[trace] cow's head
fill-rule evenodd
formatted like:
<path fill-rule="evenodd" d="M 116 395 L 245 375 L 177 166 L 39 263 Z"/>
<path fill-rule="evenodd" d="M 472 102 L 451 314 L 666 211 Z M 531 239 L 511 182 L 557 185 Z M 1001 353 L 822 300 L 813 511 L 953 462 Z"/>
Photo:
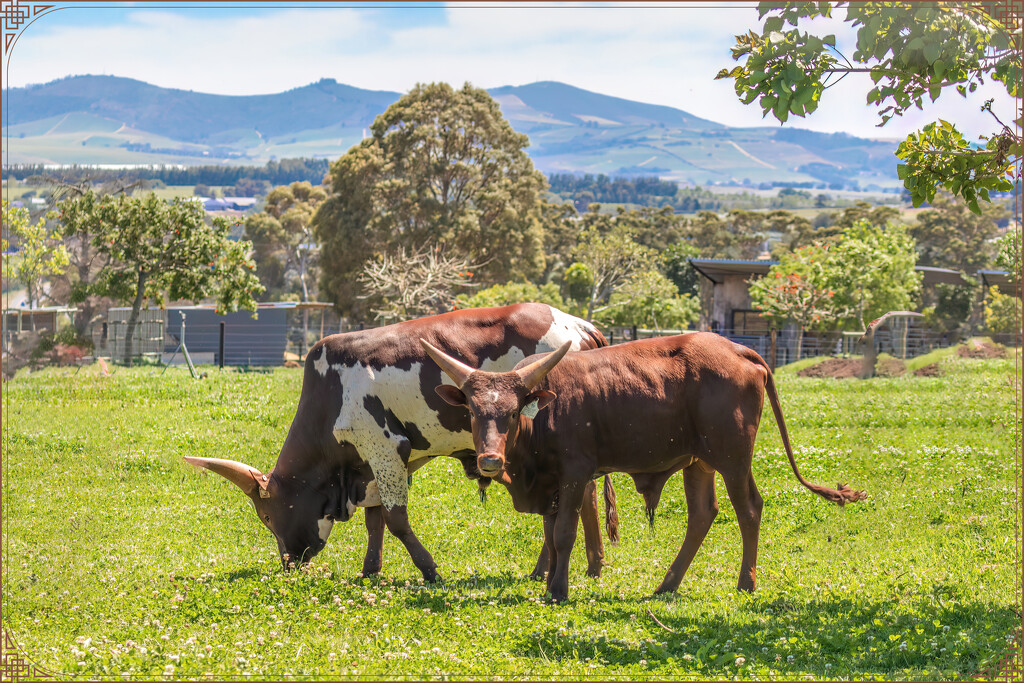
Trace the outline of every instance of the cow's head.
<path fill-rule="evenodd" d="M 440 385 L 434 389 L 445 401 L 452 405 L 465 407 L 470 412 L 474 445 L 477 456 L 477 467 L 484 476 L 499 479 L 507 484 L 511 482 L 505 470 L 505 455 L 514 446 L 519 430 L 521 413 L 525 407 L 536 401 L 538 411 L 548 405 L 556 397 L 553 391 L 535 389 L 552 368 L 558 363 L 571 347 L 571 341 L 565 342 L 560 348 L 521 368 L 506 373 L 493 373 L 475 369 L 453 358 L 421 339 L 421 343 L 428 354 L 454 382 L 456 386 Z"/>
<path fill-rule="evenodd" d="M 348 521 L 357 506 L 379 505 L 376 482 L 358 472 L 341 471 L 330 477 L 278 476 L 273 470 L 267 475 L 246 464 L 226 459 L 190 457 L 186 456 L 185 460 L 193 465 L 217 473 L 240 488 L 249 498 L 261 522 L 275 536 L 283 566 L 287 568 L 310 561 L 326 544 L 334 521 Z"/>

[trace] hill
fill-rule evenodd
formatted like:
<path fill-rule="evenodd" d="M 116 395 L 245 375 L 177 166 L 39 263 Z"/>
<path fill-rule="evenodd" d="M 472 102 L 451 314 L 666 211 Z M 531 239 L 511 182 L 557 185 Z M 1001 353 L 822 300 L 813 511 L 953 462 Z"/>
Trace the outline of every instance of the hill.
<path fill-rule="evenodd" d="M 95 164 L 129 164 L 262 163 L 275 158 L 304 157 L 337 158 L 362 138 L 375 117 L 400 97 L 400 93 L 359 89 L 327 79 L 277 94 L 230 96 L 162 88 L 136 80 L 109 76 L 73 76 L 49 83 L 8 90 L 8 163 Z M 635 102 L 549 81 L 490 90 L 513 127 L 531 138 L 530 154 L 540 171 L 616 175 L 651 175 L 691 184 L 751 182 L 853 184 L 895 187 L 894 144 L 839 134 L 828 135 L 794 128 L 731 128 L 671 107 Z"/>

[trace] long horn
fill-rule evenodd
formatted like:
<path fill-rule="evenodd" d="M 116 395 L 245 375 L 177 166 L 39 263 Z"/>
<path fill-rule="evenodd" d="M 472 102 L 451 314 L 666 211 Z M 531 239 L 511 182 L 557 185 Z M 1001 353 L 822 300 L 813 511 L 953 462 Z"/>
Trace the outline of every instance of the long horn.
<path fill-rule="evenodd" d="M 455 359 L 441 351 L 421 338 L 420 342 L 426 352 L 438 365 L 454 382 L 457 388 L 461 389 L 468 377 L 475 369 Z"/>
<path fill-rule="evenodd" d="M 222 476 L 237 486 L 248 495 L 254 494 L 258 487 L 263 493 L 266 489 L 268 477 L 255 468 L 239 462 L 225 459 L 183 456 L 185 461 L 197 467 L 207 469 Z"/>
<path fill-rule="evenodd" d="M 571 340 L 565 342 L 560 348 L 548 354 L 542 358 L 522 368 L 516 370 L 522 379 L 528 390 L 531 390 L 537 386 L 554 366 L 563 358 L 570 348 L 572 343 Z"/>

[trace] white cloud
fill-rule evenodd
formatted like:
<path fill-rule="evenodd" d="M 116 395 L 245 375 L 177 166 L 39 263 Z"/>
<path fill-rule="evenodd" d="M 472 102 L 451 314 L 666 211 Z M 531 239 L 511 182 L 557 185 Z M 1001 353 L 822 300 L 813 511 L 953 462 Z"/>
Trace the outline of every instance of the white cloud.
<path fill-rule="evenodd" d="M 489 87 L 555 80 L 609 95 L 680 108 L 699 116 L 731 125 L 774 125 L 774 119 L 763 121 L 758 107 L 739 104 L 730 81 L 713 81 L 716 71 L 730 65 L 733 36 L 757 25 L 757 15 L 751 4 L 712 7 L 570 6 L 469 7 L 457 5 L 446 8 L 440 22 L 437 8 L 392 10 L 325 8 L 226 11 L 74 8 L 41 18 L 21 36 L 11 58 L 10 85 L 22 85 L 79 73 L 103 73 L 134 78 L 162 86 L 225 94 L 276 93 L 327 77 L 362 88 L 404 92 L 418 82 L 443 81 Z M 874 110 L 866 106 L 867 79 L 851 76 L 827 93 L 821 108 L 809 119 L 796 119 L 789 125 L 872 136 L 901 137 L 925 120 L 941 115 L 964 126 L 973 135 L 991 128 L 991 122 L 977 112 L 982 96 L 965 105 L 956 97 L 945 97 L 924 116 L 910 115 L 879 130 Z M 75 25 L 72 13 L 90 13 L 88 25 Z"/>

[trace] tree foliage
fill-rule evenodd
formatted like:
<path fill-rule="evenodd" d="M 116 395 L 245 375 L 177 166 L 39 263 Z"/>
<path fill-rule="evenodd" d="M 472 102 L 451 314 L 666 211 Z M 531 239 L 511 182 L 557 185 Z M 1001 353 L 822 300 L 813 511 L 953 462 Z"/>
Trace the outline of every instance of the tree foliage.
<path fill-rule="evenodd" d="M 512 130 L 488 92 L 467 84 L 457 91 L 445 83 L 418 85 L 379 116 L 371 126 L 372 135 L 332 164 L 330 175 L 332 193 L 313 219 L 316 233 L 323 245 L 322 290 L 344 311 L 354 302 L 350 284 L 366 259 L 400 247 L 415 253 L 426 245 L 438 245 L 473 262 L 485 263 L 478 276 L 484 283 L 539 276 L 544 267 L 543 238 L 537 200 L 546 183 L 524 151 L 529 138 Z"/>
<path fill-rule="evenodd" d="M 772 265 L 765 277 L 750 281 L 749 290 L 753 307 L 776 326 L 781 326 L 790 321 L 797 325 L 797 359 L 800 353 L 804 331 L 825 329 L 834 326 L 851 313 L 850 307 L 834 289 L 836 279 L 835 260 L 831 251 L 835 246 L 814 244 L 802 247 L 782 255 L 778 264 Z"/>
<path fill-rule="evenodd" d="M 749 289 L 754 306 L 778 325 L 789 319 L 803 329 L 825 329 L 838 326 L 865 330 L 865 324 L 889 311 L 910 309 L 920 288 L 921 276 L 915 271 L 916 257 L 913 241 L 902 226 L 890 226 L 885 229 L 861 221 L 849 228 L 839 242 L 810 245 L 782 255 L 778 264 L 771 267 L 767 276 L 751 283 Z"/>
<path fill-rule="evenodd" d="M 3 220 L 2 250 L 6 253 L 16 246 L 18 254 L 4 257 L 4 276 L 9 283 L 14 279 L 25 286 L 27 302 L 30 309 L 39 305 L 43 294 L 43 287 L 47 278 L 63 273 L 69 263 L 69 255 L 61 240 L 60 233 L 47 231 L 45 219 L 41 218 L 35 223 L 31 223 L 29 210 L 21 207 L 11 207 L 5 199 L 2 204 Z"/>
<path fill-rule="evenodd" d="M 208 224 L 202 207 L 196 201 L 177 199 L 167 202 L 151 194 L 141 198 L 124 195 L 96 196 L 91 190 L 59 203 L 59 216 L 67 235 L 88 235 L 92 249 L 108 260 L 94 281 L 77 293 L 81 296 L 92 294 L 131 303 L 132 310 L 127 323 L 125 360 L 132 359 L 131 341 L 143 303 L 147 300 L 163 305 L 167 298 L 198 301 L 210 297 L 215 298 L 218 312 L 234 311 L 240 307 L 255 310 L 255 296 L 263 289 L 253 272 L 255 265 L 248 255 L 251 245 L 246 242 L 233 242 L 227 237 L 231 225 L 221 217 Z"/>
<path fill-rule="evenodd" d="M 1020 226 L 1012 227 L 998 242 L 998 250 L 995 260 L 996 267 L 1007 272 L 1010 280 L 1020 285 L 1022 277 L 1022 243 L 1021 238 L 1022 232 Z"/>
<path fill-rule="evenodd" d="M 604 235 L 595 227 L 588 227 L 581 237 L 574 253 L 575 261 L 566 272 L 565 283 L 581 302 L 584 318 L 589 321 L 608 304 L 610 297 L 638 273 L 652 268 L 656 258 L 652 250 L 636 243 L 627 229 L 617 228 Z"/>
<path fill-rule="evenodd" d="M 328 196 L 322 187 L 303 181 L 275 188 L 266 195 L 263 211 L 248 217 L 245 222 L 245 235 L 254 245 L 257 274 L 269 295 L 276 299 L 287 294 L 298 294 L 302 301 L 310 301 L 315 292 L 318 273 L 319 250 L 313 238 L 312 219 L 318 207 Z"/>
<path fill-rule="evenodd" d="M 1020 332 L 1022 328 L 1022 301 L 1021 297 L 1001 293 L 998 287 L 992 286 L 989 290 L 984 309 L 986 326 L 989 331 L 995 333 L 1005 333 Z"/>
<path fill-rule="evenodd" d="M 1021 39 L 993 15 L 994 5 L 954 2 L 926 6 L 916 3 L 799 1 L 795 2 L 761 2 L 757 8 L 764 21 L 762 29 L 737 36 L 732 55 L 741 65 L 720 71 L 717 78 L 733 78 L 737 96 L 747 105 L 757 101 L 764 112 L 785 123 L 790 115 L 805 116 L 816 110 L 832 77 L 858 72 L 869 73 L 874 85 L 867 95 L 867 103 L 877 106 L 882 125 L 913 108 L 923 109 L 926 101 L 934 102 L 950 87 L 966 98 L 987 78 L 1002 84 L 1021 109 Z M 1006 125 L 993 113 L 994 133 L 983 137 L 981 146 L 969 143 L 953 124 L 939 119 L 908 136 L 899 146 L 897 171 L 916 206 L 933 199 L 939 186 L 964 199 L 972 212 L 980 213 L 979 198 L 988 201 L 990 190 L 1011 191 L 1021 153 L 1020 118 Z M 849 60 L 838 51 L 835 35 L 817 36 L 800 29 L 801 22 L 832 15 L 833 7 L 845 7 L 845 21 L 856 34 L 856 49 Z M 981 109 L 991 112 L 991 99 Z"/>
<path fill-rule="evenodd" d="M 973 214 L 963 202 L 952 199 L 947 195 L 940 194 L 935 197 L 931 209 L 918 212 L 915 223 L 909 226 L 909 233 L 916 242 L 921 265 L 955 269 L 972 275 L 978 270 L 988 267 L 995 254 L 995 248 L 992 242 L 998 230 L 996 221 L 1009 215 L 1002 205 L 990 205 L 985 207 L 981 214 Z"/>
<path fill-rule="evenodd" d="M 532 302 L 544 303 L 562 310 L 566 309 L 566 304 L 562 297 L 556 284 L 548 283 L 539 286 L 530 282 L 510 282 L 503 284 L 498 284 L 471 294 L 460 294 L 457 298 L 457 308 L 472 308 L 502 306 L 519 303 Z"/>
<path fill-rule="evenodd" d="M 680 295 L 674 283 L 657 270 L 642 270 L 632 274 L 622 285 L 610 295 L 608 305 L 600 308 L 594 317 L 595 322 L 602 325 L 635 326 L 654 329 L 684 329 L 699 318 L 699 299 L 688 295 Z"/>

